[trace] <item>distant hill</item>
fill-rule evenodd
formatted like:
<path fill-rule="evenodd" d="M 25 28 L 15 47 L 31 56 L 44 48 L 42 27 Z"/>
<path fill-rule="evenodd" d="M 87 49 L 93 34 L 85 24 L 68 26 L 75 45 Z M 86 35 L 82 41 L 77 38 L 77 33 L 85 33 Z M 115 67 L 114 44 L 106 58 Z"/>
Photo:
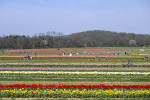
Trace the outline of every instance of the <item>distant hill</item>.
<path fill-rule="evenodd" d="M 67 48 L 68 47 L 90 47 L 107 46 L 149 46 L 150 44 L 150 35 L 144 34 L 125 33 L 121 32 L 120 33 L 108 31 L 95 30 L 93 31 L 88 31 L 77 33 L 72 34 L 70 35 L 64 36 L 64 40 L 65 40 Z"/>
<path fill-rule="evenodd" d="M 113 47 L 118 46 L 116 47 L 122 46 L 120 47 L 135 46 L 150 46 L 150 35 L 146 34 L 141 34 L 127 33 L 119 32 L 121 33 L 116 32 L 106 31 L 96 30 L 92 30 L 94 31 L 87 31 L 78 33 L 74 33 L 70 35 L 63 35 L 59 33 L 54 32 L 50 32 L 45 34 L 43 33 L 32 37 L 26 36 L 12 35 L 8 36 L 0 37 L 0 48 L 3 49 L 26 49 L 43 48 L 52 48 L 75 47 L 97 47 L 108 46 Z"/>

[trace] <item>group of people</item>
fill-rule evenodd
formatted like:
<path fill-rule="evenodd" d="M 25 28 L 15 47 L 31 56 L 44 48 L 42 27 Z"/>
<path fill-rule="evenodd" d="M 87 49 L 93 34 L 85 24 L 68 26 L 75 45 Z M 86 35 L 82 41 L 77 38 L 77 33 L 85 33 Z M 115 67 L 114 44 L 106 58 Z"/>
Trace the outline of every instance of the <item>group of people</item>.
<path fill-rule="evenodd" d="M 33 57 L 28 55 L 28 59 L 29 57 L 32 61 L 33 59 Z"/>

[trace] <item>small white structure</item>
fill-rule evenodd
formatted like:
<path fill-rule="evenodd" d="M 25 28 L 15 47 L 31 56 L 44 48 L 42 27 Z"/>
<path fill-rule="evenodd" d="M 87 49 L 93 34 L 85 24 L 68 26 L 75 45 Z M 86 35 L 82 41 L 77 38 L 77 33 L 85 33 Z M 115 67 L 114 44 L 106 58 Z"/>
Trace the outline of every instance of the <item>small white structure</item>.
<path fill-rule="evenodd" d="M 144 49 L 139 50 L 142 51 L 144 51 Z"/>

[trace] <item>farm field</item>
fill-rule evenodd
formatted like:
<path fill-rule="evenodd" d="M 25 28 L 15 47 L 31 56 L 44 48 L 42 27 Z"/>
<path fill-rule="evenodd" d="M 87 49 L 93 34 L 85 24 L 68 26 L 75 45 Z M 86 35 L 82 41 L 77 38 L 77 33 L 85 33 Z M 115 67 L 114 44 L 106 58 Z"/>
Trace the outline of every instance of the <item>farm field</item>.
<path fill-rule="evenodd" d="M 6 98 L 4 99 L 13 98 L 23 98 L 21 99 L 30 98 L 28 99 L 37 98 L 41 98 L 45 99 L 56 98 L 66 99 L 70 98 L 75 99 L 75 98 L 82 99 L 128 99 L 150 99 L 150 61 L 149 57 L 150 49 L 147 47 L 122 47 L 124 48 L 118 47 L 102 47 L 100 48 L 63 48 L 41 49 L 17 49 L 3 50 L 6 52 L 0 52 L 0 98 Z M 23 59 L 26 57 L 32 57 L 32 59 Z"/>

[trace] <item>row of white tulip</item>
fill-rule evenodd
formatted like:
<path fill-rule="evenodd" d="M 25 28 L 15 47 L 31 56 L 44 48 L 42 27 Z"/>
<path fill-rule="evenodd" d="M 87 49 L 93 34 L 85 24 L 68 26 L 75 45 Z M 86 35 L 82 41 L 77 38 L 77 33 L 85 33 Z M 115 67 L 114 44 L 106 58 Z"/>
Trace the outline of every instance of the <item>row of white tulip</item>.
<path fill-rule="evenodd" d="M 95 74 L 100 75 L 150 75 L 150 72 L 57 72 L 59 71 L 55 72 L 41 71 L 0 71 L 0 74 L 74 74 L 78 75 L 76 74 L 81 75 L 88 75 L 86 74 L 93 75 L 97 75 Z"/>

